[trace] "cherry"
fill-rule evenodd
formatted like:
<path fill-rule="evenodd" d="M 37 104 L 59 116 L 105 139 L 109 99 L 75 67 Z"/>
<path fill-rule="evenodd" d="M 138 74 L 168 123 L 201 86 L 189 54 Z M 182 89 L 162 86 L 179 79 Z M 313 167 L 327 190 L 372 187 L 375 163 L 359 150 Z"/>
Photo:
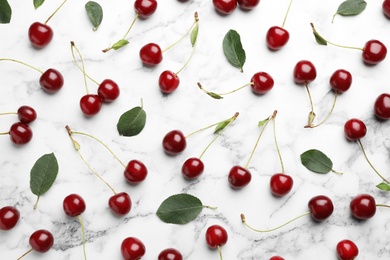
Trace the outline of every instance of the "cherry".
<path fill-rule="evenodd" d="M 98 94 L 99 96 L 103 102 L 111 102 L 118 98 L 118 97 L 120 94 L 120 90 L 118 86 L 114 81 L 109 79 L 106 79 L 102 81 L 98 88 Z"/>
<path fill-rule="evenodd" d="M 226 243 L 228 239 L 228 235 L 226 231 L 222 226 L 218 225 L 213 225 L 209 227 L 208 228 L 205 235 L 206 237 L 206 241 L 209 247 L 213 249 L 218 248 L 226 244 Z"/>
<path fill-rule="evenodd" d="M 274 50 L 278 50 L 282 48 L 282 47 L 286 45 L 289 39 L 289 32 L 285 29 L 281 27 L 277 26 L 274 26 L 268 29 L 266 36 L 266 42 L 269 49 Z"/>
<path fill-rule="evenodd" d="M 246 10 L 250 10 L 254 8 L 259 4 L 260 0 L 237 0 L 237 2 L 241 8 Z"/>
<path fill-rule="evenodd" d="M 158 256 L 158 260 L 181 260 L 183 259 L 182 255 L 177 249 L 171 248 L 167 248 L 160 252 L 160 254 Z"/>
<path fill-rule="evenodd" d="M 29 238 L 29 243 L 32 249 L 37 252 L 42 253 L 46 252 L 52 247 L 54 243 L 54 239 L 52 234 L 48 231 L 44 229 L 43 229 L 35 231 Z"/>
<path fill-rule="evenodd" d="M 80 100 L 80 107 L 85 116 L 91 116 L 95 115 L 100 111 L 102 104 L 102 100 L 99 95 L 93 94 L 85 94 Z"/>
<path fill-rule="evenodd" d="M 145 19 L 149 18 L 156 10 L 157 8 L 157 1 L 155 0 L 136 0 L 134 3 L 134 7 L 135 11 L 139 16 L 140 18 Z"/>
<path fill-rule="evenodd" d="M 121 192 L 110 197 L 108 204 L 113 213 L 117 215 L 117 216 L 121 216 L 125 215 L 130 212 L 132 204 L 130 197 L 126 192 Z"/>
<path fill-rule="evenodd" d="M 19 145 L 28 143 L 32 138 L 33 134 L 32 129 L 26 124 L 21 122 L 17 122 L 17 123 L 12 124 L 9 132 L 10 138 L 12 142 Z"/>
<path fill-rule="evenodd" d="M 236 9 L 237 5 L 237 0 L 213 0 L 213 4 L 215 8 L 219 13 L 224 14 L 226 15 L 231 13 Z"/>
<path fill-rule="evenodd" d="M 281 173 L 277 173 L 272 176 L 270 180 L 270 188 L 273 195 L 278 196 L 283 196 L 287 194 L 291 191 L 293 184 L 293 180 L 291 176 Z"/>
<path fill-rule="evenodd" d="M 385 45 L 381 42 L 377 40 L 369 40 L 365 45 L 363 49 L 362 57 L 364 61 L 368 64 L 376 64 L 384 60 L 386 56 L 387 52 L 387 49 Z"/>
<path fill-rule="evenodd" d="M 146 177 L 148 172 L 146 167 L 141 161 L 137 160 L 131 160 L 127 165 L 124 172 L 124 176 L 126 180 L 130 183 L 135 184 L 144 181 Z"/>
<path fill-rule="evenodd" d="M 22 106 L 18 108 L 17 112 L 18 118 L 20 121 L 21 122 L 27 124 L 32 122 L 37 118 L 37 114 L 35 110 L 32 107 L 28 106 Z"/>
<path fill-rule="evenodd" d="M 18 210 L 14 207 L 10 206 L 6 206 L 0 209 L 0 230 L 5 230 L 3 231 L 10 230 L 15 227 L 15 226 L 19 220 L 20 216 L 20 214 Z"/>
<path fill-rule="evenodd" d="M 33 46 L 37 48 L 42 48 L 48 45 L 51 41 L 53 37 L 53 31 L 49 25 L 38 22 L 34 22 L 29 28 L 28 35 L 30 41 Z"/>
<path fill-rule="evenodd" d="M 251 88 L 254 93 L 259 94 L 264 94 L 271 90 L 272 89 L 274 85 L 274 81 L 270 74 L 269 74 L 265 72 L 258 72 L 253 75 L 251 79 Z"/>
<path fill-rule="evenodd" d="M 200 158 L 193 157 L 188 159 L 184 162 L 184 163 L 181 169 L 183 176 L 189 179 L 193 179 L 196 178 L 202 174 L 204 170 L 204 165 Z"/>
<path fill-rule="evenodd" d="M 367 194 L 361 194 L 352 199 L 350 203 L 350 209 L 352 216 L 356 218 L 361 220 L 365 220 L 370 218 L 374 216 L 376 212 L 376 204 L 375 200 L 371 195 Z"/>
<path fill-rule="evenodd" d="M 154 43 L 149 43 L 147 44 L 141 48 L 139 54 L 140 58 L 144 65 L 149 66 L 154 66 L 158 64 L 162 61 L 163 58 L 162 53 L 160 46 Z"/>
<path fill-rule="evenodd" d="M 330 82 L 331 88 L 339 93 L 342 93 L 348 90 L 350 87 L 352 83 L 352 76 L 350 72 L 346 70 L 342 69 L 338 69 L 332 74 L 330 78 Z"/>
<path fill-rule="evenodd" d="M 186 139 L 184 135 L 181 131 L 177 130 L 172 130 L 165 135 L 162 142 L 163 148 L 166 153 L 171 155 L 175 155 L 181 153 L 186 147 Z"/>
<path fill-rule="evenodd" d="M 301 84 L 307 84 L 315 80 L 316 76 L 317 76 L 316 69 L 313 63 L 307 60 L 301 60 L 295 65 L 293 73 L 294 79 L 296 83 Z"/>
<path fill-rule="evenodd" d="M 160 90 L 164 93 L 168 94 L 171 93 L 177 89 L 180 83 L 180 80 L 177 74 L 171 71 L 167 70 L 161 73 L 158 81 Z"/>
<path fill-rule="evenodd" d="M 64 80 L 62 74 L 58 71 L 54 69 L 50 69 L 46 70 L 41 76 L 39 81 L 42 88 L 43 89 L 48 93 L 55 93 L 61 89 L 64 83 Z"/>
<path fill-rule="evenodd" d="M 308 205 L 312 218 L 317 221 L 321 221 L 326 219 L 333 213 L 334 207 L 332 201 L 327 197 L 323 195 L 319 195 L 312 198 L 308 203 Z"/>
<path fill-rule="evenodd" d="M 269 259 L 270 260 L 285 260 L 285 259 L 279 256 L 274 256 Z"/>
<path fill-rule="evenodd" d="M 125 260 L 137 260 L 141 259 L 144 255 L 146 250 L 144 245 L 141 240 L 138 239 L 134 237 L 128 237 L 123 240 L 121 246 L 121 251 L 122 255 Z"/>
<path fill-rule="evenodd" d="M 239 189 L 244 187 L 248 185 L 251 180 L 251 174 L 249 170 L 238 165 L 234 166 L 233 166 L 230 171 L 228 176 L 228 180 L 232 188 Z"/>
<path fill-rule="evenodd" d="M 381 119 L 385 120 L 390 118 L 390 94 L 386 93 L 382 93 L 384 94 L 379 95 L 376 100 L 374 106 L 374 111 L 376 116 Z"/>
<path fill-rule="evenodd" d="M 66 214 L 71 217 L 75 217 L 80 215 L 85 211 L 86 207 L 85 201 L 84 200 L 80 195 L 76 194 L 71 194 L 66 197 L 65 198 L 63 202 L 63 208 Z"/>
<path fill-rule="evenodd" d="M 347 121 L 344 126 L 344 131 L 345 135 L 348 140 L 353 141 L 363 138 L 366 134 L 367 130 L 366 126 L 363 121 L 362 121 L 358 119 L 354 118 Z"/>
<path fill-rule="evenodd" d="M 382 6 L 382 10 L 386 17 L 390 19 L 390 1 L 388 0 L 384 0 Z"/>
<path fill-rule="evenodd" d="M 358 255 L 359 252 L 358 248 L 354 242 L 346 239 L 347 240 L 342 240 L 339 242 L 338 243 L 336 247 L 336 250 L 338 257 L 339 260 L 351 260 L 355 259 Z"/>

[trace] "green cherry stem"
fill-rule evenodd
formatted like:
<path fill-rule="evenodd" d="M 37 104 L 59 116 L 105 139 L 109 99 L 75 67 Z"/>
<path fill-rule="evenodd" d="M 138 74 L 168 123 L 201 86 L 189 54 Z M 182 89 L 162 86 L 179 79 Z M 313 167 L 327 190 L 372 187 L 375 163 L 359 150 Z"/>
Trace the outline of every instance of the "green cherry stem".
<path fill-rule="evenodd" d="M 81 54 L 81 53 L 74 43 L 75 42 L 71 41 L 71 50 L 73 58 L 76 64 L 78 64 L 76 59 L 74 53 L 74 49 L 75 49 L 79 56 L 81 61 L 82 67 L 81 65 L 81 70 L 83 73 L 84 82 L 87 94 L 89 94 L 89 91 L 87 83 L 87 78 L 85 70 L 84 60 Z M 76 65 L 78 66 L 80 65 Z"/>
<path fill-rule="evenodd" d="M 216 99 L 221 99 L 226 95 L 231 94 L 240 90 L 248 86 L 253 85 L 253 82 L 248 83 L 240 87 L 230 91 L 223 93 L 216 93 L 209 91 L 205 89 L 204 88 L 201 84 L 201 83 L 198 82 L 197 84 L 200 89 L 210 96 Z"/>
<path fill-rule="evenodd" d="M 30 250 L 29 250 L 18 258 L 16 259 L 19 260 L 23 258 L 23 257 L 27 255 L 33 251 L 32 247 Z"/>
<path fill-rule="evenodd" d="M 81 227 L 82 238 L 82 242 L 83 248 L 84 258 L 85 260 L 87 259 L 86 252 L 86 246 L 85 231 L 84 225 L 82 220 L 81 215 L 78 215 L 78 219 Z"/>
<path fill-rule="evenodd" d="M 221 121 L 207 126 L 199 129 L 195 131 L 190 133 L 191 134 L 186 135 L 185 138 L 187 138 L 196 134 L 202 131 L 206 130 L 210 128 L 218 125 L 226 121 L 224 120 L 225 121 Z"/>
<path fill-rule="evenodd" d="M 73 41 L 71 41 L 72 53 L 73 59 L 76 65 L 83 74 L 89 79 L 97 85 L 99 85 L 100 84 L 86 73 L 85 68 L 83 71 L 83 68 L 78 64 L 80 63 L 78 63 L 73 51 L 73 47 L 77 51 L 80 57 L 81 57 L 81 53 Z M 84 63 L 82 61 L 82 67 Z"/>
<path fill-rule="evenodd" d="M 217 248 L 220 258 L 220 260 L 223 260 L 221 247 L 219 246 L 217 246 Z"/>
<path fill-rule="evenodd" d="M 3 112 L 5 113 L 0 113 L 0 116 L 9 115 L 14 115 L 18 113 L 16 112 Z"/>
<path fill-rule="evenodd" d="M 310 124 L 306 125 L 305 128 L 314 128 L 319 126 L 326 122 L 332 113 L 335 107 L 337 99 L 338 93 L 338 91 L 336 91 L 334 96 L 334 100 L 330 111 L 327 116 L 322 120 L 324 121 L 322 121 L 316 125 Z"/>
<path fill-rule="evenodd" d="M 283 22 L 281 27 L 284 28 L 287 18 L 288 15 L 292 4 L 293 0 L 290 0 L 290 2 L 284 18 Z"/>
<path fill-rule="evenodd" d="M 377 207 L 383 207 L 390 208 L 390 205 L 382 204 L 376 204 Z"/>
<path fill-rule="evenodd" d="M 7 135 L 11 132 L 7 131 L 9 132 L 0 132 L 0 135 Z"/>
<path fill-rule="evenodd" d="M 50 15 L 44 23 L 45 24 L 47 24 L 52 17 L 56 14 L 67 1 L 68 0 L 64 0 L 60 6 Z"/>
<path fill-rule="evenodd" d="M 275 120 L 277 113 L 277 111 L 275 111 L 272 117 L 274 132 L 273 131 L 274 135 L 274 139 L 277 150 L 278 155 L 280 162 L 282 170 L 283 175 L 285 171 L 283 162 L 280 150 L 277 139 L 276 134 L 276 118 Z"/>
<path fill-rule="evenodd" d="M 37 68 L 26 63 L 22 62 L 18 60 L 7 58 L 0 58 L 0 61 L 10 61 L 18 63 L 28 67 L 35 70 L 40 73 L 42 74 L 45 73 L 41 70 Z"/>
<path fill-rule="evenodd" d="M 309 99 L 311 110 L 309 114 L 308 120 L 308 124 L 305 127 L 308 125 L 311 125 L 316 115 L 314 112 L 314 107 L 310 91 L 307 83 L 305 83 L 305 86 Z"/>

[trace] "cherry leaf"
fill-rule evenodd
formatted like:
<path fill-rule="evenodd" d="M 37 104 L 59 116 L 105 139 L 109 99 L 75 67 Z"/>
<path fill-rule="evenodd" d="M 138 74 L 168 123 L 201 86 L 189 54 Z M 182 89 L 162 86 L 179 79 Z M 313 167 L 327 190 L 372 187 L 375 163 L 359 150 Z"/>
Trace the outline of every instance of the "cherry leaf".
<path fill-rule="evenodd" d="M 97 3 L 93 1 L 90 1 L 85 4 L 85 8 L 88 16 L 90 20 L 94 27 L 93 30 L 96 31 L 101 23 L 103 18 L 103 11 L 101 6 Z"/>
<path fill-rule="evenodd" d="M 383 182 L 375 186 L 379 189 L 385 191 L 390 191 L 390 185 L 386 183 Z"/>
<path fill-rule="evenodd" d="M 261 127 L 266 124 L 269 120 L 269 118 L 267 118 L 263 120 L 258 122 L 258 127 Z"/>
<path fill-rule="evenodd" d="M 127 136 L 129 137 L 132 136 L 138 135 L 143 129 L 145 125 L 146 121 L 146 114 L 142 107 L 137 106 L 126 112 L 122 114 L 117 124 L 117 129 L 120 135 Z"/>
<path fill-rule="evenodd" d="M 235 30 L 229 30 L 227 34 L 225 36 L 223 40 L 223 50 L 226 57 L 231 64 L 236 67 L 240 69 L 241 72 L 243 72 L 243 66 L 245 62 L 246 58 L 245 50 L 243 49 L 241 41 L 240 36 Z"/>
<path fill-rule="evenodd" d="M 0 23 L 5 24 L 10 23 L 11 18 L 12 14 L 12 10 L 7 0 L 0 0 Z"/>
<path fill-rule="evenodd" d="M 331 160 L 324 153 L 320 151 L 315 149 L 311 149 L 301 154 L 301 161 L 304 166 L 309 170 L 317 173 L 324 174 L 329 173 L 327 172 L 333 171 L 332 166 L 333 168 L 333 164 Z"/>
<path fill-rule="evenodd" d="M 197 39 L 199 27 L 197 23 L 196 25 L 192 31 L 191 30 L 190 39 L 191 43 L 193 47 L 195 46 Z"/>
<path fill-rule="evenodd" d="M 350 16 L 357 15 L 364 11 L 367 5 L 367 3 L 363 0 L 347 0 L 345 1 L 339 5 L 338 9 L 334 15 L 333 16 L 332 23 L 334 19 L 334 17 L 338 14 L 344 16 Z"/>
<path fill-rule="evenodd" d="M 208 95 L 215 99 L 222 99 L 224 98 L 220 95 L 216 93 L 212 92 L 207 92 Z"/>
<path fill-rule="evenodd" d="M 45 0 L 34 0 L 33 2 L 35 9 L 36 9 L 42 5 L 43 4 Z"/>
<path fill-rule="evenodd" d="M 112 46 L 112 49 L 117 50 L 121 48 L 129 43 L 129 41 L 125 39 L 122 39 L 118 41 Z"/>
<path fill-rule="evenodd" d="M 327 45 L 327 41 L 320 35 L 315 31 L 313 31 L 314 36 L 317 43 L 321 45 Z"/>
<path fill-rule="evenodd" d="M 231 117 L 230 119 L 225 120 L 219 123 L 216 127 L 214 131 L 214 134 L 219 132 L 221 131 L 232 122 L 232 121 Z"/>

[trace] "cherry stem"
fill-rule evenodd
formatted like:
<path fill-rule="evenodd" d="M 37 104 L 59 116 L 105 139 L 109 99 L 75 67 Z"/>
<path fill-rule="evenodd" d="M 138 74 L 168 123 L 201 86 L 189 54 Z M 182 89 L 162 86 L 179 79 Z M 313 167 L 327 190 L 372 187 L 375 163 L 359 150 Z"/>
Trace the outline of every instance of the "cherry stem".
<path fill-rule="evenodd" d="M 34 211 L 36 209 L 40 198 L 40 196 L 37 196 L 37 199 L 33 207 Z"/>
<path fill-rule="evenodd" d="M 368 158 L 368 157 L 362 144 L 360 139 L 357 140 L 360 146 L 367 161 L 371 167 L 382 180 L 388 184 L 390 184 L 390 182 L 380 174 L 372 164 Z"/>
<path fill-rule="evenodd" d="M 85 234 L 85 230 L 84 226 L 81 216 L 82 215 L 78 215 L 78 219 L 81 227 L 82 237 L 82 242 L 83 248 L 84 258 L 85 260 L 87 259 L 86 252 L 86 245 Z"/>
<path fill-rule="evenodd" d="M 305 128 L 314 128 L 319 126 L 326 122 L 328 118 L 329 118 L 333 111 L 336 104 L 338 94 L 338 90 L 337 92 L 336 90 L 333 103 L 330 111 L 326 117 L 325 117 L 323 121 L 322 121 L 316 125 L 310 124 L 306 125 Z"/>
<path fill-rule="evenodd" d="M 199 129 L 191 133 L 184 137 L 187 138 L 195 134 L 210 128 L 219 124 L 225 121 L 220 121 L 222 122 L 218 122 L 205 127 Z"/>
<path fill-rule="evenodd" d="M 73 50 L 72 48 L 72 54 L 74 61 L 76 64 L 76 65 L 83 74 L 89 79 L 96 84 L 99 85 L 99 83 L 87 74 L 83 68 L 81 68 L 75 57 Z M 71 41 L 71 46 L 75 48 L 80 55 L 80 52 L 73 41 Z"/>
<path fill-rule="evenodd" d="M 382 204 L 376 204 L 377 207 L 383 207 L 390 208 L 390 205 Z"/>
<path fill-rule="evenodd" d="M 314 108 L 311 95 L 309 88 L 307 83 L 305 83 L 305 87 L 307 91 L 310 103 L 311 111 L 311 113 L 315 114 L 314 113 Z"/>
<path fill-rule="evenodd" d="M 265 230 L 255 229 L 247 224 L 246 221 L 244 214 L 241 214 L 241 219 L 242 223 L 250 229 L 256 232 L 271 232 L 281 228 L 298 219 L 311 214 L 310 212 L 306 212 L 306 213 L 300 215 L 285 223 L 281 225 L 271 229 Z"/>
<path fill-rule="evenodd" d="M 44 73 L 43 71 L 37 68 L 26 63 L 22 62 L 18 60 L 7 58 L 1 58 L 0 61 L 10 61 L 18 63 L 33 69 L 42 74 Z"/>
<path fill-rule="evenodd" d="M 281 27 L 283 28 L 285 26 L 286 20 L 290 10 L 293 0 L 290 0 L 290 2 L 284 18 L 283 22 Z"/>
<path fill-rule="evenodd" d="M 217 249 L 219 253 L 220 259 L 220 260 L 224 259 L 222 257 L 222 251 L 220 246 L 217 246 Z"/>
<path fill-rule="evenodd" d="M 215 210 L 218 208 L 216 207 L 205 205 L 203 205 L 203 208 L 207 208 L 210 209 Z"/>
<path fill-rule="evenodd" d="M 11 132 L 7 131 L 9 132 L 1 132 L 0 135 L 7 135 Z"/>
<path fill-rule="evenodd" d="M 0 113 L 0 116 L 7 115 L 11 115 L 12 114 L 13 115 L 18 113 L 16 112 L 6 112 L 4 113 Z"/>
<path fill-rule="evenodd" d="M 285 171 L 283 162 L 281 154 L 278 143 L 276 136 L 276 118 L 275 120 L 277 113 L 276 109 L 272 117 L 274 130 L 274 139 L 277 150 L 277 151 L 281 165 L 283 175 Z"/>
<path fill-rule="evenodd" d="M 22 259 L 23 257 L 27 255 L 34 250 L 32 248 L 29 250 L 17 259 L 18 260 Z"/>
<path fill-rule="evenodd" d="M 136 20 L 138 19 L 139 15 L 137 12 L 136 15 L 127 31 L 126 32 L 122 39 L 125 39 L 128 35 L 132 28 L 135 23 Z"/>
<path fill-rule="evenodd" d="M 73 58 L 76 64 L 78 64 L 74 54 L 74 50 L 72 49 L 76 49 L 77 52 L 80 58 L 82 66 L 81 70 L 83 74 L 84 82 L 87 94 L 89 94 L 89 91 L 87 83 L 87 78 L 85 70 L 84 60 L 81 54 L 81 53 L 74 43 L 75 42 L 71 41 L 71 49 Z M 80 66 L 78 65 L 77 65 L 78 67 Z"/>
<path fill-rule="evenodd" d="M 60 6 L 50 15 L 44 23 L 45 24 L 47 24 L 51 18 L 55 15 L 66 2 L 68 0 L 64 0 Z"/>
<path fill-rule="evenodd" d="M 192 47 L 192 49 L 191 53 L 189 57 L 185 63 L 183 65 L 176 73 L 177 76 L 188 64 L 192 58 L 194 54 L 196 45 L 196 41 L 195 43 Z"/>
<path fill-rule="evenodd" d="M 251 83 L 248 83 L 238 88 L 231 91 L 219 94 L 221 96 L 227 95 L 238 91 L 248 86 L 253 85 L 253 82 L 249 82 Z"/>

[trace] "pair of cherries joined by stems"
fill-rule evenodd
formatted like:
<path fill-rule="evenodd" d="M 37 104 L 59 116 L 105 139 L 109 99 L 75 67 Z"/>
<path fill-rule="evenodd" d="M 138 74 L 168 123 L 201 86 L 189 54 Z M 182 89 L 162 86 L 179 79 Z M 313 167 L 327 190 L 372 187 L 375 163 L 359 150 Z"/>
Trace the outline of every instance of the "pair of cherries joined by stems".
<path fill-rule="evenodd" d="M 247 10 L 251 10 L 253 9 L 259 4 L 260 0 L 213 0 L 213 5 L 217 12 L 223 15 L 227 15 L 233 12 L 237 7 L 239 5 L 242 9 Z"/>

